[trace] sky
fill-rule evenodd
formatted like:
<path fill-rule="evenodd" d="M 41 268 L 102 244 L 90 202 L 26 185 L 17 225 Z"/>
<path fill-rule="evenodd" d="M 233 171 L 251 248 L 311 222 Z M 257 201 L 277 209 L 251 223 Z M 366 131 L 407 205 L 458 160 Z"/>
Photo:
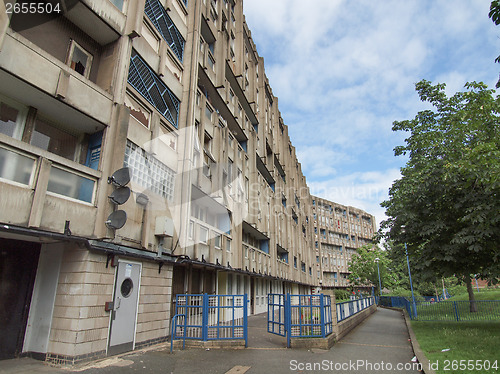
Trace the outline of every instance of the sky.
<path fill-rule="evenodd" d="M 259 55 L 264 58 L 264 67 L 284 122 L 289 128 L 290 137 L 312 194 L 342 204 L 356 207 L 375 215 L 378 224 L 385 218 L 385 210 L 379 204 L 388 198 L 388 191 L 394 180 L 400 178 L 400 168 L 406 164 L 406 158 L 394 156 L 393 147 L 404 144 L 405 134 L 392 132 L 392 123 L 397 120 L 413 119 L 418 112 L 429 108 L 428 104 L 422 103 L 415 90 L 415 84 L 423 79 L 436 83 L 445 83 L 448 96 L 462 90 L 467 81 L 482 81 L 493 89 L 500 73 L 500 65 L 493 62 L 500 53 L 500 29 L 488 17 L 490 0 L 251 0 L 243 0 L 244 13 Z"/>

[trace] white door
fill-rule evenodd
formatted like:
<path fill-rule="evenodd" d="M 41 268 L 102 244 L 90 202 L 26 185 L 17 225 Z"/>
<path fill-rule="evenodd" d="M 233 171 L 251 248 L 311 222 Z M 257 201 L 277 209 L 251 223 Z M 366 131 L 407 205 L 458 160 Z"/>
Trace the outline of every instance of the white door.
<path fill-rule="evenodd" d="M 135 333 L 141 269 L 141 264 L 120 260 L 117 269 L 112 313 L 111 319 L 109 345 L 107 354 L 112 355 L 129 351 L 134 349 Z"/>

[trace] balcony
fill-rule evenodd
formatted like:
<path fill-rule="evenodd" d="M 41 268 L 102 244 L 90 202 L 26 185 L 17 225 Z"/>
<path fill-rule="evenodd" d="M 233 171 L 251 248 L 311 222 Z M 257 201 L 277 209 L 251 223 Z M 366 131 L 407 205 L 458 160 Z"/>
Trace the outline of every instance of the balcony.
<path fill-rule="evenodd" d="M 95 196 L 98 182 L 102 176 L 100 172 L 7 136 L 0 133 L 0 184 L 2 191 L 0 195 L 0 221 L 7 224 L 33 227 L 37 227 L 60 233 L 64 232 L 65 221 L 70 221 L 73 235 L 91 237 L 94 231 L 96 210 L 95 203 Z"/>
<path fill-rule="evenodd" d="M 109 1 L 103 0 L 81 0 L 66 13 L 66 17 L 73 23 L 99 43 L 99 44 L 104 45 L 108 44 L 116 40 L 125 33 L 125 30 L 127 18 L 120 8 L 124 8 L 124 0 L 113 0 Z"/>
<path fill-rule="evenodd" d="M 1 91 L 8 96 L 26 104 L 41 109 L 54 112 L 53 117 L 66 121 L 75 117 L 74 111 L 69 108 L 65 103 L 76 108 L 81 112 L 104 124 L 108 124 L 110 121 L 113 103 L 112 95 L 49 54 L 18 34 L 8 32 L 5 38 L 3 47 L 0 53 L 0 81 L 2 81 Z M 89 126 L 89 119 L 77 115 L 76 121 L 84 127 Z M 39 89 L 49 95 L 40 95 Z"/>

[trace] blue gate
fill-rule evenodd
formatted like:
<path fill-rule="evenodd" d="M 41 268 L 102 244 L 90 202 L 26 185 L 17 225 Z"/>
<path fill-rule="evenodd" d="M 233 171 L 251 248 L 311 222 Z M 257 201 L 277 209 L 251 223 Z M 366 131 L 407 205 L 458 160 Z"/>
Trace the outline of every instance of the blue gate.
<path fill-rule="evenodd" d="M 268 332 L 287 337 L 287 346 L 290 347 L 290 342 L 291 338 L 313 337 L 320 337 L 324 338 L 333 332 L 333 327 L 331 301 L 330 296 L 321 294 L 319 295 L 312 295 L 268 294 Z"/>
<path fill-rule="evenodd" d="M 281 294 L 268 294 L 268 332 L 282 336 L 286 336 L 285 313 L 285 295 Z"/>
<path fill-rule="evenodd" d="M 176 339 L 183 339 L 183 349 L 185 346 L 185 340 L 199 340 L 203 341 L 214 340 L 244 340 L 247 347 L 248 343 L 248 325 L 247 321 L 248 301 L 247 294 L 241 295 L 219 295 L 197 294 L 180 294 L 176 296 L 176 312 L 172 322 L 171 343 Z"/>

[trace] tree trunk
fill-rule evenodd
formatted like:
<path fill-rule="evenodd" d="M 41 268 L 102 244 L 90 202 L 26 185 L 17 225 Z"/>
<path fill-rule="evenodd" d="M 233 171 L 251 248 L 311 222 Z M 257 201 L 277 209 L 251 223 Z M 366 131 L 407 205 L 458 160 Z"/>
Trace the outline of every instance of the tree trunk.
<path fill-rule="evenodd" d="M 477 312 L 477 305 L 476 303 L 474 294 L 471 280 L 470 276 L 466 276 L 465 279 L 467 290 L 469 296 L 469 300 L 470 312 L 473 313 Z"/>

